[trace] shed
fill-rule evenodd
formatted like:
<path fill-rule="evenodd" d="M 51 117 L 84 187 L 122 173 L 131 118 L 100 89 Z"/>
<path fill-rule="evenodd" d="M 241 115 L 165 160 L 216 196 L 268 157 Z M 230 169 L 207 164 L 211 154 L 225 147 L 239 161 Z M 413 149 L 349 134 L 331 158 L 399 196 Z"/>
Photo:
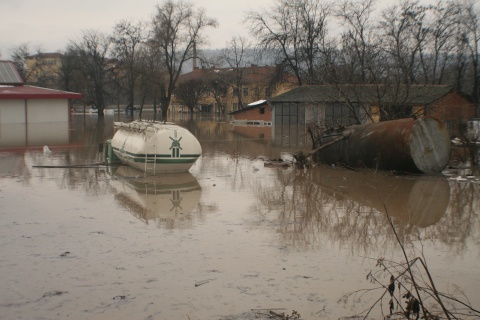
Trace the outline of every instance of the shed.
<path fill-rule="evenodd" d="M 229 114 L 233 115 L 234 120 L 233 121 L 234 124 L 257 125 L 271 125 L 272 119 L 272 115 L 271 110 L 267 103 L 267 100 L 259 100 L 249 104 L 245 107 L 229 113 Z"/>
<path fill-rule="evenodd" d="M 358 85 L 319 85 L 298 87 L 285 93 L 269 99 L 268 102 L 272 109 L 273 121 L 275 125 L 291 124 L 306 125 L 312 122 L 324 128 L 328 128 L 358 123 L 365 123 L 402 118 L 427 116 L 434 117 L 445 123 L 452 135 L 458 134 L 461 129 L 461 124 L 475 115 L 475 106 L 468 98 L 460 93 L 453 91 L 451 87 L 442 85 L 399 85 L 395 86 L 379 85 Z"/>
<path fill-rule="evenodd" d="M 0 124 L 22 124 L 39 123 L 68 122 L 69 120 L 71 101 L 74 99 L 81 99 L 83 94 L 71 92 L 25 85 L 12 61 L 0 61 Z"/>

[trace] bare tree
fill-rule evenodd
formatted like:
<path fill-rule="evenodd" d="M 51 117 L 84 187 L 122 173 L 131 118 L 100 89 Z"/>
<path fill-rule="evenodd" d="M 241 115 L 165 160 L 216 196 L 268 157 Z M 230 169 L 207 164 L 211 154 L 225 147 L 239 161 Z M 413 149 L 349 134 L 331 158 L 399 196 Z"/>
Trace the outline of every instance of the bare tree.
<path fill-rule="evenodd" d="M 234 37 L 227 43 L 227 47 L 222 51 L 222 55 L 228 66 L 233 71 L 230 73 L 224 73 L 229 76 L 223 78 L 219 80 L 228 84 L 232 89 L 237 98 L 239 108 L 243 107 L 242 96 L 242 87 L 244 84 L 244 76 L 245 66 L 249 63 L 246 59 L 246 52 L 250 49 L 250 45 L 247 40 L 243 37 Z M 222 78 L 222 73 L 218 75 Z"/>
<path fill-rule="evenodd" d="M 391 74 L 398 82 L 405 84 L 415 84 L 419 83 L 418 70 L 421 70 L 420 56 L 422 55 L 426 41 L 427 33 L 424 27 L 425 23 L 427 7 L 420 5 L 418 0 L 407 0 L 400 5 L 395 5 L 384 11 L 380 22 L 381 34 L 384 44 L 384 48 L 396 66 L 393 70 L 397 73 Z"/>
<path fill-rule="evenodd" d="M 36 80 L 34 77 L 35 74 L 40 74 L 43 68 L 42 64 L 40 59 L 31 59 L 32 61 L 31 65 L 27 67 L 27 59 L 33 56 L 31 52 L 30 45 L 27 43 L 23 43 L 11 49 L 11 58 L 24 82 L 29 83 Z M 36 53 L 37 57 L 42 54 L 42 50 L 39 48 L 37 48 Z"/>
<path fill-rule="evenodd" d="M 160 90 L 164 85 L 164 80 L 165 70 L 164 66 L 161 62 L 161 54 L 160 50 L 149 42 L 146 46 L 142 46 L 137 58 L 138 58 L 138 65 L 140 72 L 139 80 L 140 100 L 140 118 L 142 114 L 144 103 L 148 96 L 153 103 L 154 115 L 155 116 L 157 112 L 157 104 L 160 99 Z"/>
<path fill-rule="evenodd" d="M 444 84 L 446 80 L 446 74 L 448 66 L 453 62 L 456 43 L 455 39 L 458 31 L 458 21 L 460 12 L 458 4 L 453 1 L 447 1 L 439 0 L 436 5 L 430 8 L 432 17 L 429 23 L 428 29 L 429 35 L 429 40 L 424 51 L 428 53 L 430 58 L 424 57 L 422 60 L 422 69 L 424 72 L 424 82 L 428 84 Z"/>
<path fill-rule="evenodd" d="M 341 79 L 332 79 L 332 82 L 361 83 L 379 83 L 382 73 L 379 69 L 380 64 L 380 49 L 379 38 L 376 33 L 375 27 L 371 20 L 374 8 L 375 0 L 363 0 L 359 2 L 354 2 L 350 0 L 346 0 L 337 7 L 336 14 L 344 29 L 342 36 L 341 49 L 341 62 L 345 71 Z"/>
<path fill-rule="evenodd" d="M 461 15 L 462 27 L 463 32 L 462 33 L 461 38 L 469 58 L 470 70 L 470 78 L 472 79 L 471 92 L 472 100 L 477 104 L 476 113 L 476 117 L 480 117 L 480 106 L 479 102 L 480 98 L 480 14 L 475 5 L 474 1 L 469 0 L 465 2 Z"/>
<path fill-rule="evenodd" d="M 184 103 L 188 107 L 190 111 L 190 115 L 192 116 L 195 109 L 200 110 L 198 107 L 200 101 L 204 95 L 208 93 L 207 84 L 203 79 L 193 78 L 195 79 L 190 79 L 179 83 L 176 88 L 175 93 L 176 97 Z"/>
<path fill-rule="evenodd" d="M 297 79 L 298 85 L 318 83 L 318 65 L 324 55 L 328 53 L 327 24 L 331 9 L 329 4 L 319 0 L 280 0 L 271 8 L 262 12 L 251 12 L 247 15 L 245 20 L 250 26 L 250 31 L 253 36 L 258 39 L 259 45 L 265 50 L 277 50 L 280 62 L 285 64 Z"/>
<path fill-rule="evenodd" d="M 214 98 L 218 108 L 218 111 L 222 114 L 224 114 L 226 110 L 226 106 L 223 101 L 221 97 L 225 97 L 230 87 L 228 83 L 223 81 L 217 76 L 209 76 L 207 79 L 207 89 L 211 95 L 213 95 Z"/>
<path fill-rule="evenodd" d="M 78 85 L 78 78 L 79 80 L 78 72 L 79 72 L 76 64 L 77 60 L 75 55 L 70 51 L 68 51 L 61 55 L 60 64 L 57 71 L 57 75 L 59 79 L 59 85 L 61 89 L 68 91 L 82 91 L 82 87 Z"/>
<path fill-rule="evenodd" d="M 455 44 L 451 53 L 453 57 L 451 61 L 450 69 L 451 83 L 454 88 L 459 92 L 466 92 L 467 85 L 465 80 L 467 76 L 467 71 L 469 63 L 468 43 L 468 39 L 466 37 L 466 32 L 464 29 L 463 23 L 461 21 L 461 12 L 458 16 L 457 26 L 457 30 L 455 34 L 454 39 Z"/>
<path fill-rule="evenodd" d="M 106 89 L 108 80 L 107 75 L 111 72 L 109 63 L 111 62 L 108 56 L 111 44 L 109 37 L 102 33 L 94 30 L 89 29 L 82 32 L 82 36 L 79 40 L 71 40 L 68 49 L 76 56 L 79 69 L 81 71 L 88 86 L 84 88 L 87 99 L 91 101 L 98 110 L 99 119 L 103 119 L 105 104 L 105 97 L 107 93 Z"/>
<path fill-rule="evenodd" d="M 160 89 L 161 97 L 162 118 L 166 120 L 168 108 L 176 84 L 179 76 L 186 61 L 193 58 L 193 50 L 194 44 L 199 45 L 204 41 L 202 34 L 203 30 L 208 27 L 214 27 L 218 24 L 214 19 L 207 17 L 203 9 L 195 9 L 193 5 L 182 0 L 178 1 L 166 0 L 162 4 L 157 6 L 157 12 L 152 22 L 153 28 L 153 36 L 151 40 L 152 44 L 160 49 L 162 56 L 162 62 L 166 69 L 165 80 Z"/>
<path fill-rule="evenodd" d="M 117 69 L 122 75 L 119 85 L 125 91 L 127 100 L 127 109 L 133 109 L 135 100 L 135 92 L 137 79 L 140 75 L 140 71 L 138 67 L 138 60 L 139 48 L 145 40 L 145 25 L 140 21 L 136 23 L 126 20 L 122 20 L 115 25 L 113 35 L 111 38 L 113 45 L 113 56 L 118 62 Z"/>

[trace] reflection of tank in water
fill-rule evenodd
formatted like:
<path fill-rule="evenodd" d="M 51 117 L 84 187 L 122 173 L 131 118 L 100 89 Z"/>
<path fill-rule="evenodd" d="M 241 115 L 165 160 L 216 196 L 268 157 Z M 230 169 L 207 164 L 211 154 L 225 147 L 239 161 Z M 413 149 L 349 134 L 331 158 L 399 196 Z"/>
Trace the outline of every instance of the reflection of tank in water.
<path fill-rule="evenodd" d="M 447 210 L 450 196 L 450 188 L 446 178 L 437 176 L 394 176 L 387 172 L 355 171 L 339 168 L 334 169 L 326 168 L 318 171 L 315 181 L 320 184 L 324 191 L 333 193 L 337 197 L 353 200 L 358 203 L 384 213 L 387 211 L 390 216 L 406 224 L 415 225 L 419 227 L 425 227 L 436 224 Z"/>
<path fill-rule="evenodd" d="M 120 166 L 113 172 L 110 184 L 115 191 L 115 199 L 132 212 L 138 218 L 146 222 L 151 221 L 172 220 L 184 218 L 196 208 L 200 199 L 201 193 L 201 188 L 195 177 L 189 172 L 145 176 L 144 172 L 139 171 L 129 166 Z"/>

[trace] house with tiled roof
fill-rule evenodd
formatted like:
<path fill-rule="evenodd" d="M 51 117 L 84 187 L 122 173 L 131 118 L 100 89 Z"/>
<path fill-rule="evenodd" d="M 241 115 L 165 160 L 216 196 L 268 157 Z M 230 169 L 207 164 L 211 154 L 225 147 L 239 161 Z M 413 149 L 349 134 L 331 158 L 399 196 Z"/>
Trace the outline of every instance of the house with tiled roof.
<path fill-rule="evenodd" d="M 315 124 L 326 129 L 358 123 L 365 123 L 409 117 L 434 117 L 444 122 L 449 130 L 452 136 L 461 134 L 462 124 L 475 116 L 475 106 L 466 96 L 453 90 L 450 86 L 438 85 L 401 85 L 397 86 L 375 85 L 362 85 L 319 85 L 298 87 L 282 94 L 268 99 L 268 103 L 272 111 L 272 118 L 275 125 L 297 124 L 302 125 Z"/>
<path fill-rule="evenodd" d="M 20 124 L 43 123 L 68 122 L 70 118 L 70 108 L 73 99 L 82 99 L 82 94 L 33 86 L 25 85 L 13 62 L 9 61 L 0 61 L 0 125 L 5 124 Z"/>

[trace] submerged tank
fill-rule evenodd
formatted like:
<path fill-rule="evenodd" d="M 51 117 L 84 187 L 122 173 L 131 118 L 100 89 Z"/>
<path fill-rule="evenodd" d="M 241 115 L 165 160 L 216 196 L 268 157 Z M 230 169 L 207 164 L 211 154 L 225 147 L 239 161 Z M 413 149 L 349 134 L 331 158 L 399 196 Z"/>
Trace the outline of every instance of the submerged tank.
<path fill-rule="evenodd" d="M 109 142 L 112 152 L 122 163 L 143 171 L 150 173 L 170 173 L 187 172 L 200 156 L 202 152 L 201 145 L 195 136 L 185 128 L 171 123 L 166 123 L 154 121 L 147 121 L 137 120 L 129 123 L 119 122 L 114 122 L 114 127 L 116 131 L 113 137 Z"/>
<path fill-rule="evenodd" d="M 334 164 L 339 163 L 347 165 L 362 166 L 372 168 L 433 174 L 439 173 L 445 169 L 450 159 L 451 143 L 447 129 L 439 120 L 432 118 L 422 118 L 416 119 L 408 118 L 368 124 L 351 126 L 346 128 L 349 132 L 346 138 L 324 148 L 317 156 L 317 161 Z M 322 145 L 329 141 L 322 139 Z"/>

